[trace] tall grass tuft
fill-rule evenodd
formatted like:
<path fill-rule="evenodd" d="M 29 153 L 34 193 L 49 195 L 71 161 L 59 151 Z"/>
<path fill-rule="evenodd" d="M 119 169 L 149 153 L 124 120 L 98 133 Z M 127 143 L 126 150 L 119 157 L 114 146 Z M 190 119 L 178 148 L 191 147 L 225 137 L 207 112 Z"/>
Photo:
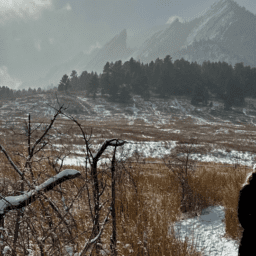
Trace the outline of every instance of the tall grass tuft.
<path fill-rule="evenodd" d="M 118 224 L 117 226 L 118 240 L 118 253 L 121 255 L 196 255 L 203 255 L 196 251 L 194 247 L 188 245 L 187 241 L 183 242 L 176 238 L 174 232 L 169 228 L 172 222 L 177 221 L 180 214 L 180 203 L 181 195 L 178 191 L 177 184 L 168 173 L 168 171 L 159 165 L 159 169 L 154 169 L 150 171 L 142 166 L 138 167 L 133 167 L 128 178 L 133 180 L 133 183 L 119 183 L 116 208 Z"/>

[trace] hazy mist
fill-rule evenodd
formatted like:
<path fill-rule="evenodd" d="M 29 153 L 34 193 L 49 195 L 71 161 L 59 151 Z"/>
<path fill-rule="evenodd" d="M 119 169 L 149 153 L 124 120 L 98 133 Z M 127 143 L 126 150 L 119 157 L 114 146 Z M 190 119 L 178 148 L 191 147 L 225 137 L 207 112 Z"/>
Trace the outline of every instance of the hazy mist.
<path fill-rule="evenodd" d="M 8 0 L 0 2 L 0 86 L 7 86 L 11 88 L 16 88 L 22 82 L 34 80 L 44 76 L 49 71 L 51 67 L 58 65 L 72 58 L 80 52 L 90 54 L 93 50 L 101 47 L 108 41 L 126 27 L 128 36 L 128 43 L 130 47 L 134 47 L 135 43 L 131 38 L 155 26 L 160 26 L 172 21 L 174 16 L 180 17 L 180 21 L 193 19 L 216 1 L 212 0 L 196 0 L 192 1 L 186 0 L 173 1 L 163 0 L 142 0 L 138 1 L 134 0 L 77 0 L 73 1 L 61 0 Z M 256 4 L 254 0 L 235 0 L 239 5 L 243 6 L 251 12 L 256 14 Z"/>

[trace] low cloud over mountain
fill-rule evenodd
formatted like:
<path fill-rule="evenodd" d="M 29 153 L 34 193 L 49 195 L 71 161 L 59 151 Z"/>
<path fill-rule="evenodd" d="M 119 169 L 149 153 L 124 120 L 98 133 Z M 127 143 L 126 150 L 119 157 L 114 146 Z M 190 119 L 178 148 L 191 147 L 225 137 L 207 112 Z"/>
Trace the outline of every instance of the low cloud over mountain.
<path fill-rule="evenodd" d="M 163 58 L 167 55 L 171 56 L 173 60 L 183 58 L 189 61 L 196 61 L 199 63 L 210 60 L 214 62 L 223 61 L 233 65 L 238 62 L 244 62 L 245 65 L 256 66 L 256 51 L 255 47 L 256 37 L 256 16 L 232 0 L 222 0 L 215 3 L 203 13 L 197 17 L 188 21 L 177 15 L 171 16 L 163 26 L 156 26 L 152 28 L 133 35 L 133 38 L 128 38 L 126 29 L 123 30 L 104 45 L 96 44 L 89 49 L 86 53 L 82 52 L 72 58 L 61 65 L 57 65 L 52 69 L 48 73 L 45 78 L 33 82 L 34 87 L 40 86 L 43 87 L 51 83 L 56 86 L 65 73 L 69 75 L 73 69 L 79 72 L 84 71 L 102 73 L 104 65 L 108 62 L 114 62 L 119 60 L 126 61 L 132 57 L 144 63 L 148 63 L 158 58 Z M 40 51 L 40 43 L 38 40 L 36 48 Z M 29 83 L 25 83 L 21 87 L 28 87 Z M 133 46 L 127 46 L 128 44 Z"/>

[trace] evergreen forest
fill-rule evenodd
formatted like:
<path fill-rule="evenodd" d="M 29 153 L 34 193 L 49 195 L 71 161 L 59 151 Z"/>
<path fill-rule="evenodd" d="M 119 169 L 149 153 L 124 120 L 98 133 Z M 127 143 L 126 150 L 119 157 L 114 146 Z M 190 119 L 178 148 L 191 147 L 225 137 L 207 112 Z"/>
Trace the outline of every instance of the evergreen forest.
<path fill-rule="evenodd" d="M 132 95 L 139 95 L 145 100 L 149 100 L 153 95 L 164 99 L 168 99 L 172 96 L 184 96 L 191 99 L 191 103 L 195 105 L 200 104 L 207 105 L 210 97 L 223 101 L 226 110 L 228 110 L 233 106 L 243 106 L 245 103 L 245 97 L 256 97 L 256 67 L 244 66 L 244 63 L 237 63 L 233 66 L 225 62 L 216 62 L 204 61 L 201 65 L 196 62 L 191 63 L 183 59 L 172 60 L 171 56 L 167 55 L 164 59 L 158 59 L 147 64 L 136 61 L 132 58 L 124 63 L 120 60 L 115 62 L 106 63 L 101 74 L 94 72 L 83 71 L 80 76 L 74 69 L 70 75 L 64 74 L 56 88 L 58 92 L 86 91 L 87 95 L 95 98 L 99 93 L 110 101 L 115 102 L 127 103 L 131 102 Z M 35 89 L 12 90 L 4 86 L 0 90 L 0 99 L 12 98 L 44 92 L 41 88 Z"/>

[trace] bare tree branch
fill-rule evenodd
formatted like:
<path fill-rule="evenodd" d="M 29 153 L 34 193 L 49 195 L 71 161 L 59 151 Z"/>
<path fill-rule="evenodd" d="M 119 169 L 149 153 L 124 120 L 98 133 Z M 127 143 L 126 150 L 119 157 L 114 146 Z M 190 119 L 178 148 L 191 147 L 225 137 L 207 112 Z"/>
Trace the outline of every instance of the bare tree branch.
<path fill-rule="evenodd" d="M 35 148 L 47 134 L 48 132 L 51 128 L 58 115 L 60 114 L 63 107 L 64 106 L 61 106 L 54 116 L 47 128 L 42 135 L 35 143 L 31 149 L 30 154 L 31 157 L 29 158 L 32 158 Z"/>
<path fill-rule="evenodd" d="M 56 186 L 62 183 L 67 180 L 73 179 L 81 175 L 80 171 L 69 169 L 67 169 L 52 177 L 40 185 L 35 188 L 35 190 L 30 191 L 18 196 L 9 196 L 4 199 L 6 200 L 0 200 L 0 207 L 1 215 L 3 215 L 7 212 L 11 210 L 18 209 L 22 208 L 32 203 L 37 200 L 37 196 L 41 191 L 46 192 L 51 190 Z"/>
<path fill-rule="evenodd" d="M 8 160 L 16 172 L 22 177 L 24 176 L 24 173 L 21 171 L 19 169 L 14 163 L 11 158 L 6 151 L 2 145 L 0 145 L 0 148 L 5 155 Z"/>
<path fill-rule="evenodd" d="M 81 252 L 80 254 L 79 252 L 79 256 L 85 256 L 85 253 L 89 250 L 91 246 L 97 242 L 100 237 L 105 226 L 108 220 L 109 215 L 111 210 L 111 207 L 106 217 L 98 234 L 93 238 L 92 239 L 94 232 L 95 227 L 96 229 L 96 225 L 94 225 L 89 241 L 87 242 Z"/>

